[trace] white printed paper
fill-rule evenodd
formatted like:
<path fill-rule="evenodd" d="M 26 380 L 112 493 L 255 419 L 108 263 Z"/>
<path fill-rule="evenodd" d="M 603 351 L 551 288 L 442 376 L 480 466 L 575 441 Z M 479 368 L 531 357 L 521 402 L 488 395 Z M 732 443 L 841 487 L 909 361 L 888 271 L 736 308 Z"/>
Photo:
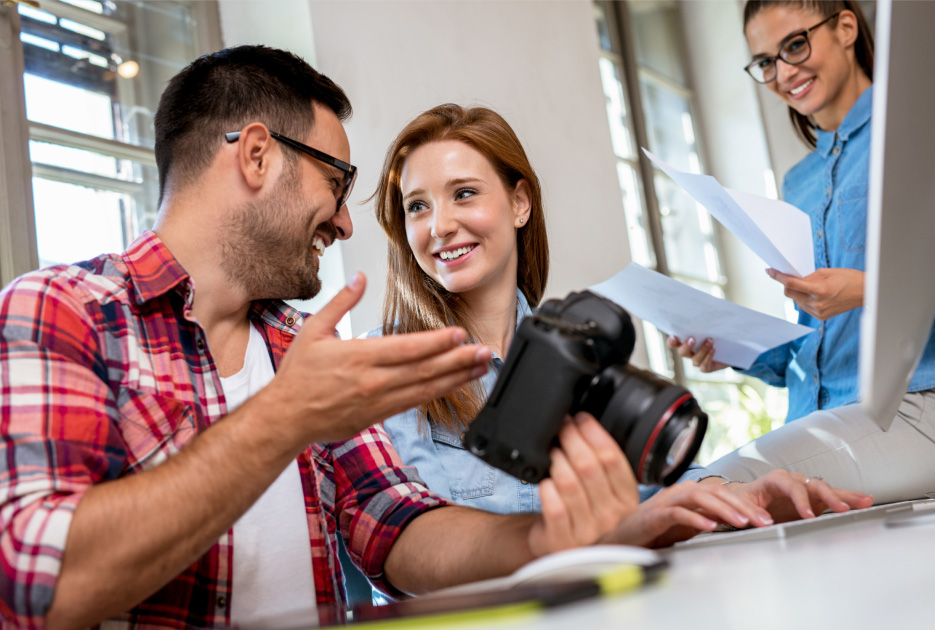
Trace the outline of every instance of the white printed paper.
<path fill-rule="evenodd" d="M 589 289 L 614 301 L 638 318 L 650 322 L 664 333 L 676 336 L 683 341 L 692 336 L 699 345 L 709 338 L 713 340 L 716 360 L 741 369 L 749 368 L 761 353 L 814 331 L 809 327 L 789 322 L 732 303 L 686 285 L 669 277 L 647 269 L 635 263 L 632 263 L 605 282 L 593 286 Z"/>
<path fill-rule="evenodd" d="M 810 218 L 803 211 L 784 201 L 771 199 L 762 196 L 723 188 L 713 176 L 682 172 L 666 163 L 647 150 L 642 149 L 652 162 L 667 174 L 721 223 L 744 243 L 769 266 L 781 272 L 798 277 L 805 277 L 815 271 Z"/>

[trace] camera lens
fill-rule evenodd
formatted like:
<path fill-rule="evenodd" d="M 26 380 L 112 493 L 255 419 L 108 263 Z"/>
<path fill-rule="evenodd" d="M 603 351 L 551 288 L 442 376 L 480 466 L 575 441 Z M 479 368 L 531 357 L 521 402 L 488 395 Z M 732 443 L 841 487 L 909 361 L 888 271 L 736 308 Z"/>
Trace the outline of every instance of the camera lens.
<path fill-rule="evenodd" d="M 640 483 L 652 485 L 669 485 L 675 482 L 688 467 L 700 447 L 707 425 L 707 416 L 702 412 L 693 396 L 685 389 L 652 373 L 627 366 L 616 365 L 604 370 L 582 398 L 580 409 L 594 415 L 622 447 Z"/>
<path fill-rule="evenodd" d="M 665 458 L 665 465 L 662 472 L 664 477 L 669 475 L 676 470 L 679 464 L 685 460 L 689 452 L 697 434 L 699 422 L 697 417 L 692 416 L 687 424 L 678 432 L 676 437 Z M 687 458 L 690 461 L 692 457 Z"/>

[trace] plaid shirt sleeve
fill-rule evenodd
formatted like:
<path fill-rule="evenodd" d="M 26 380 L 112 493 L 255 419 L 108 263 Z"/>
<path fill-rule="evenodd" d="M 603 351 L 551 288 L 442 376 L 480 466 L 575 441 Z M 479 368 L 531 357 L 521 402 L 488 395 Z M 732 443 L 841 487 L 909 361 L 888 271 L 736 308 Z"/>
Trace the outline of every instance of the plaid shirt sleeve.
<path fill-rule="evenodd" d="M 404 466 L 382 426 L 377 425 L 357 435 L 352 440 L 331 445 L 334 465 L 335 506 L 341 532 L 345 538 L 350 557 L 380 589 L 395 597 L 403 595 L 385 579 L 384 564 L 395 541 L 409 522 L 424 512 L 447 504 L 444 499 L 428 490 L 415 468 Z"/>
<path fill-rule="evenodd" d="M 71 520 L 82 495 L 96 482 L 115 476 L 122 469 L 122 445 L 109 419 L 117 414 L 111 389 L 105 383 L 107 368 L 99 351 L 95 329 L 74 283 L 46 271 L 23 276 L 0 294 L 0 436 L 0 605 L 3 618 L 14 627 L 41 628 L 53 597 Z"/>

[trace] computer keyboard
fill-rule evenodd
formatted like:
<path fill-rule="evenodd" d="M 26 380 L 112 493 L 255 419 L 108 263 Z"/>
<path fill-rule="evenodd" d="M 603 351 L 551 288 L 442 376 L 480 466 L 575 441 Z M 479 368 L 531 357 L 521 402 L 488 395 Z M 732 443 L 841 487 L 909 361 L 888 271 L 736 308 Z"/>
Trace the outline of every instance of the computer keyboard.
<path fill-rule="evenodd" d="M 888 515 L 906 514 L 921 510 L 931 510 L 935 513 L 935 500 L 928 499 L 885 504 L 839 513 L 825 513 L 814 518 L 782 523 L 765 527 L 722 532 L 705 533 L 675 545 L 676 549 L 764 540 L 782 540 L 824 529 L 836 527 L 844 524 L 877 518 L 883 519 Z"/>

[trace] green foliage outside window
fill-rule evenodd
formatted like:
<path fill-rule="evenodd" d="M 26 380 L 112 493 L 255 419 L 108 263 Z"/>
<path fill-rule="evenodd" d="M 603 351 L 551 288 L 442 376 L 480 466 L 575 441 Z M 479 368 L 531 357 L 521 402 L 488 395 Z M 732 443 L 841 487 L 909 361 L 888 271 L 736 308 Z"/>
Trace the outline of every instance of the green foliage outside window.
<path fill-rule="evenodd" d="M 689 385 L 709 417 L 709 425 L 705 439 L 697 458 L 698 464 L 705 465 L 768 432 L 783 425 L 787 410 L 787 390 L 771 387 L 759 380 L 743 376 L 739 383 L 714 383 L 694 382 Z"/>

